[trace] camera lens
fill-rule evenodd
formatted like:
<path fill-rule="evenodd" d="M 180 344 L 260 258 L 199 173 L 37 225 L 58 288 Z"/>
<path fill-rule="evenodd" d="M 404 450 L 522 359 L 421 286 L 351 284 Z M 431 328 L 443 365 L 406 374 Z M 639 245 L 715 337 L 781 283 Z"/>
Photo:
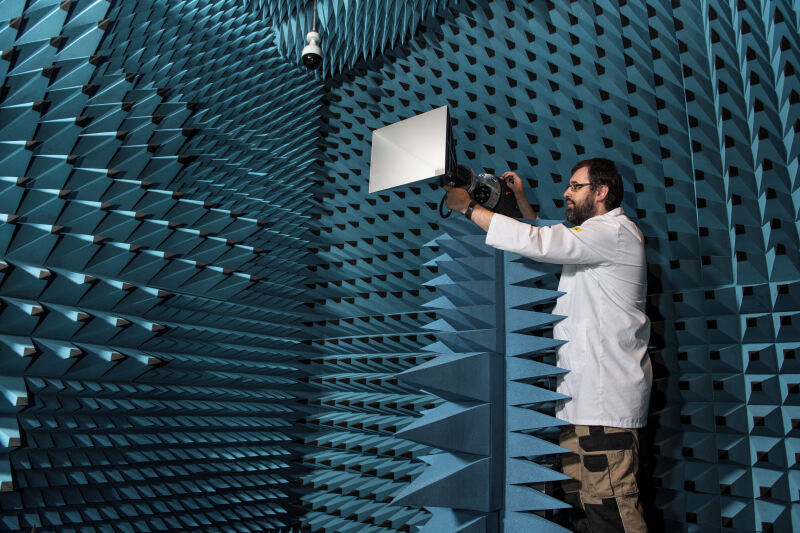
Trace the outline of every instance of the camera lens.
<path fill-rule="evenodd" d="M 322 63 L 322 56 L 315 53 L 309 53 L 302 55 L 303 64 L 308 68 L 313 70 L 320 67 Z"/>
<path fill-rule="evenodd" d="M 474 197 L 475 201 L 482 204 L 487 202 L 490 198 L 491 194 L 491 190 L 488 186 L 481 184 L 476 187 L 473 192 Z"/>

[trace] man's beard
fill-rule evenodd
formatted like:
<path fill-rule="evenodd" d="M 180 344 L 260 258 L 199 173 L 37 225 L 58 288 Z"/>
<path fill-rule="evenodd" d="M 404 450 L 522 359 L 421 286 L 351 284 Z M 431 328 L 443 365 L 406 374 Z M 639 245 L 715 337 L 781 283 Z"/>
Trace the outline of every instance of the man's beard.
<path fill-rule="evenodd" d="M 567 207 L 565 215 L 567 221 L 572 224 L 577 226 L 580 225 L 588 219 L 594 216 L 596 209 L 593 203 L 588 197 L 581 203 L 574 203 L 572 207 Z"/>

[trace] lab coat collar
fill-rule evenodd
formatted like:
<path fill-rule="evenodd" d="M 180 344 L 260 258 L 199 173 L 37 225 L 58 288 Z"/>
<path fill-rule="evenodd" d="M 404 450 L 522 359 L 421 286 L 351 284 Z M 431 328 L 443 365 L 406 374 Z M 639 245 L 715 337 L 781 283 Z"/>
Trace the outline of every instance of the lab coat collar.
<path fill-rule="evenodd" d="M 612 217 L 621 216 L 625 214 L 623 208 L 620 206 L 605 213 L 601 215 L 597 215 L 586 220 L 584 224 L 589 221 L 595 218 L 606 217 Z"/>

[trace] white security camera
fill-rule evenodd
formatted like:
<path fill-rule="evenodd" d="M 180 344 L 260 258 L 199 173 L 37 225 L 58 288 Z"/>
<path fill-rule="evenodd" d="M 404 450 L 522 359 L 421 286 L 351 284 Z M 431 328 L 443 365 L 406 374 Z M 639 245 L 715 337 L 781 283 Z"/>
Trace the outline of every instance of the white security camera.
<path fill-rule="evenodd" d="M 322 52 L 319 44 L 320 36 L 316 31 L 312 30 L 305 36 L 308 43 L 302 50 L 302 62 L 309 70 L 314 70 L 320 67 L 322 63 Z"/>

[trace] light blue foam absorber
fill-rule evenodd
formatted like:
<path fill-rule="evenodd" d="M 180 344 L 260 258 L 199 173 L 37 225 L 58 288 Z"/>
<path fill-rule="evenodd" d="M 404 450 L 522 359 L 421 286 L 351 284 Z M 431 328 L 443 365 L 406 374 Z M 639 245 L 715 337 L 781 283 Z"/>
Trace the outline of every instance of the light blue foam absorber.
<path fill-rule="evenodd" d="M 488 248 L 479 229 L 461 218 L 444 223 L 446 233 L 431 242 L 442 255 L 432 261 L 440 275 L 428 284 L 444 296 L 435 297 L 429 306 L 441 309 L 440 318 L 428 326 L 438 339 L 427 348 L 440 354 L 435 359 L 399 374 L 401 379 L 448 400 L 401 430 L 397 436 L 435 446 L 444 451 L 424 459 L 431 465 L 394 499 L 397 504 L 424 506 L 434 514 L 424 531 L 463 531 L 479 518 L 481 531 L 518 530 L 535 524 L 553 532 L 562 528 L 533 513 L 565 506 L 561 502 L 530 486 L 536 484 L 540 488 L 564 477 L 534 460 L 563 452 L 562 448 L 529 433 L 561 424 L 557 419 L 531 408 L 536 405 L 550 405 L 562 396 L 536 385 L 536 381 L 565 372 L 550 364 L 553 350 L 559 343 L 536 334 L 561 317 L 531 310 L 532 306 L 552 302 L 559 292 L 525 284 L 538 281 L 545 286 L 555 281 L 553 266 L 536 267 L 529 261 Z"/>
<path fill-rule="evenodd" d="M 504 506 L 505 512 L 504 531 L 522 530 L 532 527 L 547 531 L 561 531 L 559 527 L 530 512 L 569 507 L 543 492 L 543 488 L 566 478 L 561 474 L 548 469 L 535 461 L 565 451 L 550 441 L 533 434 L 542 430 L 563 425 L 562 421 L 538 410 L 543 408 L 550 410 L 554 402 L 565 397 L 552 391 L 552 378 L 565 372 L 552 365 L 552 351 L 563 342 L 548 338 L 546 333 L 551 325 L 563 317 L 532 310 L 552 301 L 562 293 L 552 290 L 558 266 L 542 264 L 508 253 L 503 253 L 506 350 L 505 410 L 506 414 L 506 443 L 505 448 L 506 476 Z M 536 221 L 540 224 L 551 224 L 555 222 Z"/>

